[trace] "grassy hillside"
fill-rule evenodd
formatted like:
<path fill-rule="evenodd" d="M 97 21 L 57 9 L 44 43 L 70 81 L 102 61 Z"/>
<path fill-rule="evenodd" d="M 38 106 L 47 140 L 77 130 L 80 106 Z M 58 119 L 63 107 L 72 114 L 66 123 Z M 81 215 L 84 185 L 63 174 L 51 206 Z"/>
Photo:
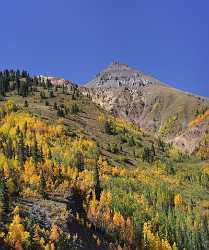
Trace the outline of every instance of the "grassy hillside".
<path fill-rule="evenodd" d="M 185 155 L 172 145 L 163 143 L 159 138 L 154 138 L 140 130 L 132 124 L 115 117 L 93 103 L 88 97 L 82 96 L 77 88 L 57 87 L 41 82 L 35 83 L 29 83 L 28 93 L 24 96 L 14 88 L 5 92 L 0 103 L 0 214 L 1 218 L 0 227 L 0 244 L 2 249 L 154 249 L 164 250 L 181 249 L 208 249 L 209 198 L 209 165 L 207 161 L 198 157 Z M 28 82 L 28 78 L 23 81 Z"/>

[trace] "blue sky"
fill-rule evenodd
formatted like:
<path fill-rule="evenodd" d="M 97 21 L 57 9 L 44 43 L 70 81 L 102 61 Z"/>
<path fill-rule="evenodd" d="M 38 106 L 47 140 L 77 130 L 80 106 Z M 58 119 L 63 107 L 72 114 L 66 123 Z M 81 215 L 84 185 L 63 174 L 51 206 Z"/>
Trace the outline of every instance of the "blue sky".
<path fill-rule="evenodd" d="M 1 0 L 0 31 L 0 69 L 11 68 L 27 69 L 31 74 L 43 74 L 61 76 L 79 83 L 87 82 L 96 74 L 113 60 L 118 60 L 142 71 L 153 75 L 159 79 L 178 88 L 209 97 L 209 0 L 198 1 L 194 0 L 177 0 L 173 1 L 163 0 L 106 0 L 102 1 L 96 0 Z"/>

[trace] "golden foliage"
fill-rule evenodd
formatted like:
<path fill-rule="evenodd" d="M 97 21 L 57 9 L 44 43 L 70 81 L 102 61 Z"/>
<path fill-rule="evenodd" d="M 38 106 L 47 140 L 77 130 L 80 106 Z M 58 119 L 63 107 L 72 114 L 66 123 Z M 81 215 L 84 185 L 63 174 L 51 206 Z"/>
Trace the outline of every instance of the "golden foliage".
<path fill-rule="evenodd" d="M 21 219 L 19 215 L 17 214 L 15 214 L 12 222 L 9 226 L 9 230 L 6 238 L 6 242 L 12 247 L 13 247 L 18 250 L 20 250 L 24 249 L 24 245 L 25 247 L 28 243 L 29 238 L 30 234 L 26 231 L 25 230 L 24 226 L 21 223 Z"/>
<path fill-rule="evenodd" d="M 166 239 L 159 239 L 161 238 L 157 235 L 159 234 L 154 234 L 152 231 L 151 226 L 149 222 L 147 223 L 148 222 L 144 223 L 143 228 L 144 237 L 145 245 L 149 248 L 147 249 L 154 250 L 177 250 L 175 243 L 172 247 Z"/>
<path fill-rule="evenodd" d="M 200 124 L 205 121 L 209 121 L 209 108 L 204 114 L 200 115 L 195 119 L 189 123 L 188 127 L 191 128 Z"/>
<path fill-rule="evenodd" d="M 51 241 L 54 242 L 59 240 L 60 235 L 60 231 L 59 227 L 55 224 L 54 224 L 51 229 L 50 238 Z"/>
<path fill-rule="evenodd" d="M 183 199 L 181 195 L 182 194 L 177 193 L 179 194 L 176 194 L 174 198 L 174 202 L 175 206 L 180 205 L 184 204 L 183 203 Z"/>

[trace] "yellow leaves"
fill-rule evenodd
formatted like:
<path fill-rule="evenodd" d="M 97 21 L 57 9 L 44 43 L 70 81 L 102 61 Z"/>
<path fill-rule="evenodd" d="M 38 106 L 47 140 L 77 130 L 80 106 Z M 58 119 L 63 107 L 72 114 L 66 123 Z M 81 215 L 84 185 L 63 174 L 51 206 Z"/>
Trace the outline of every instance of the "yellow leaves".
<path fill-rule="evenodd" d="M 132 221 L 130 218 L 125 219 L 122 214 L 118 212 L 114 212 L 110 209 L 112 200 L 112 197 L 110 192 L 105 192 L 103 191 L 101 195 L 100 201 L 95 200 L 95 194 L 90 202 L 90 204 L 88 212 L 88 217 L 92 223 L 100 227 L 105 228 L 105 230 L 111 234 L 111 233 L 116 232 L 120 237 L 120 239 L 122 239 L 126 242 L 133 243 L 134 235 L 134 229 Z"/>
<path fill-rule="evenodd" d="M 120 118 L 116 118 L 112 116 L 109 116 L 99 115 L 97 119 L 100 125 L 104 125 L 105 121 L 107 121 L 111 123 L 113 125 L 117 132 L 120 132 L 125 130 L 132 134 L 133 135 L 139 135 L 141 132 L 141 130 L 136 126 L 132 123 L 124 120 Z"/>
<path fill-rule="evenodd" d="M 8 178 L 6 182 L 6 186 L 10 194 L 14 193 L 16 191 L 16 187 L 12 179 L 13 178 Z"/>
<path fill-rule="evenodd" d="M 6 112 L 10 112 L 15 110 L 16 109 L 16 105 L 15 104 L 12 100 L 8 100 L 5 104 L 4 107 Z"/>
<path fill-rule="evenodd" d="M 0 240 L 4 239 L 5 235 L 5 233 L 1 231 L 0 232 Z"/>
<path fill-rule="evenodd" d="M 101 173 L 104 174 L 111 174 L 112 170 L 112 168 L 107 162 L 107 161 L 100 156 L 98 161 L 98 165 Z"/>
<path fill-rule="evenodd" d="M 177 147 L 173 146 L 169 148 L 169 155 L 173 158 L 178 158 L 181 154 L 181 152 Z"/>
<path fill-rule="evenodd" d="M 112 116 L 111 122 L 116 126 L 116 130 L 123 131 L 123 130 L 127 130 L 129 133 L 134 134 L 139 134 L 141 132 L 139 128 L 137 127 L 132 123 L 126 121 L 120 118 L 113 118 Z"/>
<path fill-rule="evenodd" d="M 55 224 L 54 224 L 51 229 L 50 238 L 51 241 L 54 242 L 58 240 L 60 236 L 60 231 L 59 227 Z"/>
<path fill-rule="evenodd" d="M 107 206 L 111 204 L 112 200 L 112 196 L 110 192 L 105 192 L 104 190 L 101 194 L 100 203 L 103 205 Z"/>
<path fill-rule="evenodd" d="M 33 239 L 40 247 L 40 249 L 45 249 L 45 241 L 43 237 L 42 236 L 46 235 L 44 236 L 48 235 L 48 231 L 47 231 L 43 228 L 42 228 L 37 224 L 35 224 L 34 227 L 34 234 Z"/>
<path fill-rule="evenodd" d="M 120 167 L 112 167 L 112 175 L 114 176 L 118 176 L 125 177 L 126 176 L 128 171 L 124 168 Z"/>
<path fill-rule="evenodd" d="M 25 230 L 24 226 L 21 223 L 21 219 L 19 215 L 20 214 L 15 214 L 12 222 L 9 226 L 9 230 L 6 239 L 7 243 L 12 247 L 13 247 L 18 250 L 20 250 L 24 249 L 24 246 L 28 244 L 30 234 L 26 231 Z"/>
<path fill-rule="evenodd" d="M 85 171 L 80 172 L 77 180 L 77 184 L 80 188 L 82 191 L 86 191 L 90 189 L 93 186 L 94 182 L 92 172 L 87 170 L 83 170 Z"/>
<path fill-rule="evenodd" d="M 195 119 L 189 123 L 188 127 L 191 128 L 198 125 L 207 120 L 208 122 L 209 120 L 209 108 L 204 114 L 200 115 Z"/>
<path fill-rule="evenodd" d="M 84 139 L 78 138 L 80 139 L 77 139 L 73 141 L 71 146 L 73 147 L 71 148 L 76 148 L 77 150 L 83 152 L 81 153 L 85 153 L 87 151 L 92 150 L 96 148 L 96 146 L 95 142 L 85 139 Z"/>
<path fill-rule="evenodd" d="M 90 215 L 91 215 L 96 218 L 97 218 L 99 211 L 99 200 L 98 202 L 95 198 L 95 196 L 94 196 L 90 203 L 89 211 Z"/>
<path fill-rule="evenodd" d="M 202 167 L 202 169 L 203 173 L 209 176 L 209 165 L 206 165 Z"/>
<path fill-rule="evenodd" d="M 174 202 L 175 206 L 180 205 L 184 204 L 183 203 L 183 199 L 181 195 L 182 194 L 177 193 L 179 194 L 176 194 L 174 198 Z"/>
<path fill-rule="evenodd" d="M 174 116 L 169 117 L 160 128 L 159 133 L 160 135 L 165 136 L 169 134 L 170 132 L 174 127 L 175 123 L 177 119 L 177 115 L 172 115 Z"/>
<path fill-rule="evenodd" d="M 5 177 L 8 178 L 9 178 L 10 174 L 10 169 L 7 161 L 5 158 L 5 161 L 3 165 L 3 172 Z"/>
<path fill-rule="evenodd" d="M 40 177 L 37 171 L 37 167 L 34 164 L 32 158 L 30 158 L 25 162 L 24 167 L 24 171 L 22 175 L 21 174 L 22 181 L 23 181 L 26 188 L 24 189 L 23 190 L 23 195 L 26 196 L 30 195 L 34 196 L 35 195 L 36 197 L 36 192 L 33 191 L 38 190 L 39 183 L 40 179 Z M 31 193 L 30 191 L 31 189 Z"/>
<path fill-rule="evenodd" d="M 44 250 L 55 250 L 55 248 L 54 243 L 49 243 L 45 246 Z"/>
<path fill-rule="evenodd" d="M 104 115 L 99 115 L 97 119 L 100 124 L 103 124 L 105 121 L 106 120 Z"/>
<path fill-rule="evenodd" d="M 115 226 L 120 227 L 124 227 L 125 223 L 125 221 L 123 217 L 120 213 L 115 212 L 113 218 L 113 222 Z"/>
<path fill-rule="evenodd" d="M 96 241 L 97 246 L 100 246 L 101 244 L 101 240 L 98 238 Z"/>
<path fill-rule="evenodd" d="M 166 239 L 160 239 L 159 235 L 154 233 L 153 234 L 150 222 L 145 222 L 143 226 L 143 230 L 145 243 L 146 247 L 151 250 L 177 250 L 175 243 L 174 244 L 173 248 Z"/>
<path fill-rule="evenodd" d="M 41 144 L 42 144 L 44 151 L 44 153 L 48 153 L 46 152 L 47 150 L 46 141 L 50 138 L 61 136 L 63 134 L 63 130 L 61 126 L 51 125 L 50 126 L 45 122 L 33 116 L 26 112 L 16 112 L 6 116 L 3 120 L 3 124 L 0 128 L 0 132 L 6 135 L 10 134 L 11 138 L 15 139 L 16 135 L 16 130 L 19 125 L 20 130 L 24 132 L 24 127 L 27 122 L 27 127 L 28 129 L 26 141 L 28 144 L 32 144 L 31 139 L 33 131 L 37 132 L 36 133 L 37 141 Z"/>

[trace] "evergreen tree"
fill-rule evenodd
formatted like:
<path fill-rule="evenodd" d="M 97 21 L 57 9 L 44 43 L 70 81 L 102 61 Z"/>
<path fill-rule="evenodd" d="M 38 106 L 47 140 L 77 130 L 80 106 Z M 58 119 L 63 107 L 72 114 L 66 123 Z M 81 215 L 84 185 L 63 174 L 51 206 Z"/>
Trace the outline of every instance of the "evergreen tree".
<path fill-rule="evenodd" d="M 50 80 L 48 78 L 46 81 L 46 86 L 48 89 L 52 87 L 52 84 Z"/>
<path fill-rule="evenodd" d="M 100 183 L 99 174 L 98 166 L 95 166 L 94 171 L 94 186 L 96 198 L 98 200 L 100 200 L 101 193 L 102 191 Z"/>
<path fill-rule="evenodd" d="M 78 170 L 80 172 L 84 170 L 84 158 L 83 154 L 79 151 L 77 151 L 74 156 L 74 164 L 75 166 Z"/>
<path fill-rule="evenodd" d="M 25 149 L 23 134 L 24 133 L 20 132 L 18 137 L 17 148 L 17 158 L 19 162 L 21 167 L 23 167 L 25 160 L 26 160 Z"/>
<path fill-rule="evenodd" d="M 154 160 L 154 154 L 153 150 L 148 147 L 145 147 L 143 151 L 142 158 L 143 160 L 149 162 L 147 163 L 152 163 Z"/>
<path fill-rule="evenodd" d="M 24 102 L 24 107 L 28 107 L 28 101 L 26 99 Z"/>
<path fill-rule="evenodd" d="M 26 135 L 28 128 L 27 120 L 24 124 L 24 129 L 23 127 L 24 135 Z"/>
<path fill-rule="evenodd" d="M 31 153 L 34 163 L 37 164 L 40 162 L 42 162 L 42 157 L 44 156 L 42 156 L 40 151 L 39 150 L 38 145 L 35 134 L 34 135 L 34 139 L 33 146 L 31 148 Z"/>
<path fill-rule="evenodd" d="M 54 97 L 54 94 L 52 90 L 50 90 L 49 93 L 49 97 L 52 98 Z"/>
<path fill-rule="evenodd" d="M 56 111 L 58 107 L 57 108 L 57 103 L 55 102 L 53 106 Z"/>
<path fill-rule="evenodd" d="M 19 96 L 20 94 L 20 81 L 18 77 L 17 82 L 17 92 Z"/>
<path fill-rule="evenodd" d="M 52 159 L 52 155 L 51 150 L 49 147 L 48 155 L 48 159 L 52 160 L 50 159 Z"/>
<path fill-rule="evenodd" d="M 16 136 L 18 137 L 20 134 L 20 129 L 18 125 L 16 131 Z"/>
<path fill-rule="evenodd" d="M 5 182 L 5 178 L 3 174 L 3 172 L 4 171 L 0 170 L 0 221 L 3 221 L 4 220 L 4 216 L 6 216 L 9 209 L 9 201 L 8 192 Z"/>
<path fill-rule="evenodd" d="M 28 95 L 28 83 L 24 81 L 21 81 L 20 84 L 19 95 L 23 97 L 27 97 Z"/>
<path fill-rule="evenodd" d="M 71 108 L 71 113 L 74 114 L 78 113 L 79 112 L 79 108 L 77 104 L 75 103 L 74 103 Z"/>
<path fill-rule="evenodd" d="M 47 198 L 46 187 L 46 182 L 45 177 L 43 171 L 44 170 L 41 170 L 40 175 L 39 190 L 40 193 L 43 198 Z"/>
<path fill-rule="evenodd" d="M 64 117 L 64 113 L 62 108 L 60 107 L 58 107 L 57 112 L 57 116 L 60 117 Z"/>
<path fill-rule="evenodd" d="M 65 94 L 65 85 L 63 83 L 62 88 L 62 93 Z"/>
<path fill-rule="evenodd" d="M 41 99 L 45 99 L 46 98 L 45 93 L 44 91 L 41 91 L 40 94 Z"/>
<path fill-rule="evenodd" d="M 5 153 L 7 157 L 7 158 L 12 159 L 12 158 L 14 154 L 13 149 L 13 145 L 11 137 L 8 137 L 8 139 L 6 143 Z"/>
<path fill-rule="evenodd" d="M 112 135 L 113 134 L 113 130 L 112 126 L 110 122 L 106 120 L 104 124 L 104 127 L 105 133 Z"/>

